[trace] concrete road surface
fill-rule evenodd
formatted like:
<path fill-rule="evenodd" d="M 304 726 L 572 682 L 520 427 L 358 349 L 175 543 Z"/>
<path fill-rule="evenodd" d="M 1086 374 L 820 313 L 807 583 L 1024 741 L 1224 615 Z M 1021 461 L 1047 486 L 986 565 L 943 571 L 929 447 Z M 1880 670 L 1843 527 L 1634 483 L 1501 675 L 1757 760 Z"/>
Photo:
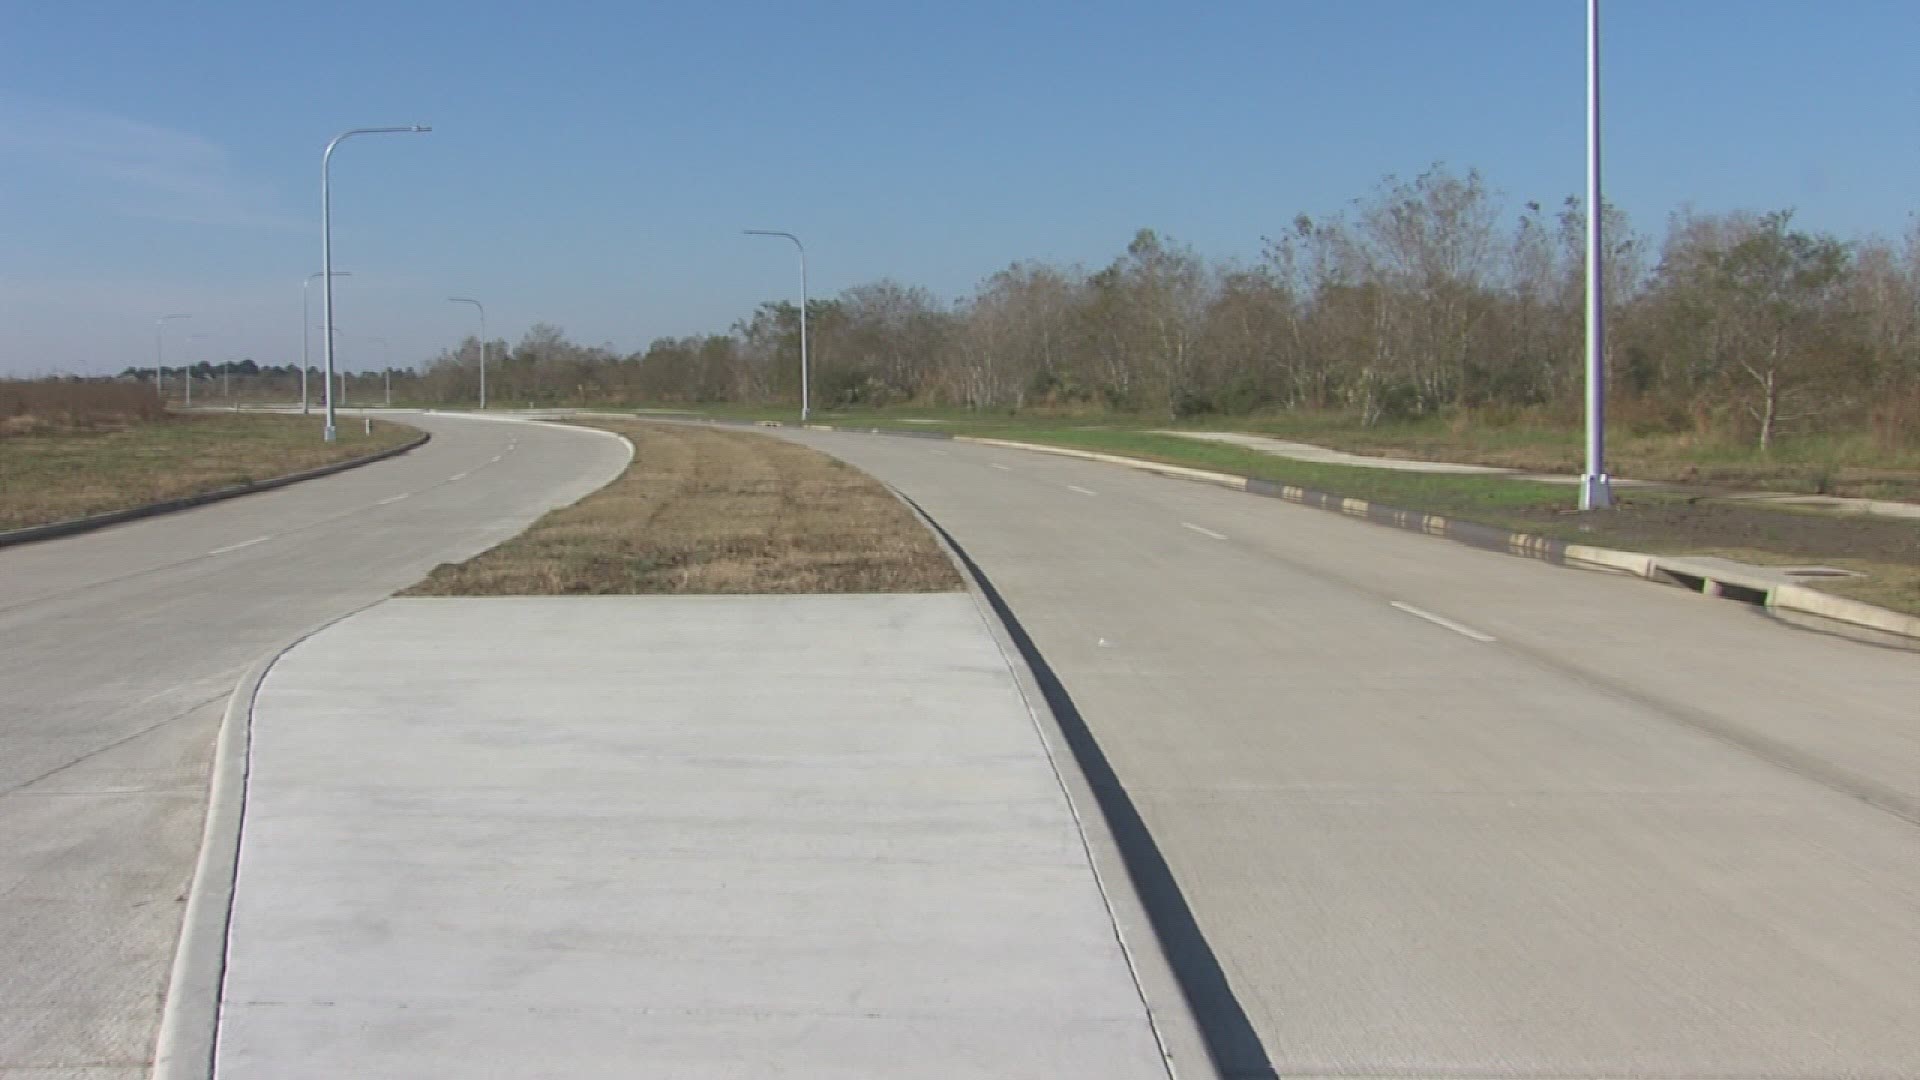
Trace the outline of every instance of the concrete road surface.
<path fill-rule="evenodd" d="M 982 567 L 1050 667 L 1062 720 L 1098 740 L 1080 744 L 1184 985 L 1205 1017 L 1211 1048 L 1229 1077 L 1913 1077 L 1920 1069 L 1920 657 L 1776 625 L 1755 609 L 1644 582 L 1559 569 L 1220 489 L 1018 450 L 879 436 L 805 432 L 788 435 L 866 469 L 920 503 Z"/>
<path fill-rule="evenodd" d="M 429 445 L 398 458 L 323 479 L 85 535 L 0 551 L 0 1078 L 128 1080 L 147 1075 L 156 1021 L 200 835 L 211 741 L 222 704 L 244 666 L 293 637 L 409 585 L 439 562 L 464 558 L 517 532 L 547 508 L 572 500 L 617 475 L 627 450 L 604 436 L 518 424 L 421 416 L 403 418 L 435 433 Z"/>

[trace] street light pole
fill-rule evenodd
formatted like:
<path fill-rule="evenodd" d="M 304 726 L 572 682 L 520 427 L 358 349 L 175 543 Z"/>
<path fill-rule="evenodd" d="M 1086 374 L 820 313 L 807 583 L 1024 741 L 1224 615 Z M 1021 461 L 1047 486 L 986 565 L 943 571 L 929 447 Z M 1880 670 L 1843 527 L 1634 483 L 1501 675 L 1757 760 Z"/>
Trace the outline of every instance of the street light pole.
<path fill-rule="evenodd" d="M 807 423 L 810 416 L 810 386 L 808 352 L 807 315 L 808 303 L 806 257 L 804 246 L 797 236 L 786 231 L 748 229 L 742 231 L 748 235 L 782 237 L 794 243 L 799 254 L 801 289 L 800 322 L 800 375 L 801 423 Z"/>
<path fill-rule="evenodd" d="M 308 384 L 310 361 L 310 286 L 313 280 L 322 276 L 323 272 L 313 272 L 303 282 L 303 342 L 302 355 L 303 361 L 300 376 L 302 415 L 310 415 Z M 347 271 L 332 271 L 331 276 L 353 276 Z"/>
<path fill-rule="evenodd" d="M 480 336 L 479 397 L 479 409 L 485 411 L 487 400 L 486 365 L 488 344 L 486 325 L 485 307 L 477 300 L 463 297 L 448 298 L 449 302 L 472 305 L 479 313 L 481 331 Z"/>
<path fill-rule="evenodd" d="M 424 133 L 432 131 L 430 127 L 422 125 L 351 129 L 336 136 L 327 144 L 323 154 L 322 183 L 322 235 L 323 256 L 321 273 L 323 288 L 323 318 L 326 331 L 324 341 L 326 372 L 326 412 L 324 439 L 330 443 L 336 439 L 336 408 L 333 392 L 334 353 L 332 283 L 334 275 L 331 264 L 330 217 L 330 157 L 340 142 L 355 135 L 390 133 Z"/>
<path fill-rule="evenodd" d="M 157 318 L 155 335 L 156 353 L 155 387 L 164 399 L 163 368 L 163 332 L 165 323 L 172 320 L 190 319 L 193 315 L 187 314 L 167 314 Z"/>
<path fill-rule="evenodd" d="M 1580 507 L 1583 511 L 1604 508 L 1612 504 L 1609 479 L 1604 470 L 1604 445 L 1605 383 L 1604 377 L 1603 234 L 1604 207 L 1601 190 L 1601 169 L 1599 0 L 1587 0 L 1588 58 L 1588 157 L 1586 203 L 1586 463 L 1580 487 Z"/>

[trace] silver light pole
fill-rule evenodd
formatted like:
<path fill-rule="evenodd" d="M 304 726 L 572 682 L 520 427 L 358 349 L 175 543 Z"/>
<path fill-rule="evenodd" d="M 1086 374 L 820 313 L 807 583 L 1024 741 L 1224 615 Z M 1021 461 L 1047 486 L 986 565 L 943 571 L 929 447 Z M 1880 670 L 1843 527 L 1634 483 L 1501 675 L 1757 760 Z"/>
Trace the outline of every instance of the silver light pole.
<path fill-rule="evenodd" d="M 484 306 L 476 299 L 461 297 L 450 297 L 449 302 L 472 305 L 479 312 L 480 328 L 479 409 L 484 411 L 487 403 L 487 385 L 486 378 L 488 341 Z"/>
<path fill-rule="evenodd" d="M 310 309 L 309 304 L 310 288 L 312 281 L 322 276 L 323 272 L 313 272 L 303 282 L 303 343 L 302 354 L 303 362 L 300 376 L 302 415 L 310 415 L 308 384 L 310 364 Z M 335 277 L 352 276 L 349 271 L 334 271 L 330 274 Z"/>
<path fill-rule="evenodd" d="M 340 142 L 355 135 L 390 133 L 424 133 L 432 131 L 428 125 L 402 126 L 352 129 L 335 136 L 327 145 L 323 153 L 322 186 L 322 227 L 323 255 L 321 275 L 323 288 L 323 319 L 326 330 L 324 341 L 326 372 L 326 390 L 324 440 L 332 443 L 336 437 L 336 409 L 333 391 L 334 354 L 332 288 L 334 273 L 331 266 L 330 233 L 330 157 Z"/>
<path fill-rule="evenodd" d="M 796 235 L 786 231 L 748 229 L 743 231 L 746 235 L 783 237 L 794 243 L 799 254 L 801 287 L 800 324 L 800 363 L 801 423 L 808 423 L 810 416 L 807 311 L 808 302 L 806 260 L 804 245 Z"/>
<path fill-rule="evenodd" d="M 1599 61 L 1599 0 L 1587 0 L 1588 57 L 1588 158 L 1586 204 L 1586 464 L 1581 483 L 1580 508 L 1586 510 L 1605 508 L 1612 504 L 1609 479 L 1604 470 L 1604 426 L 1605 384 L 1604 380 L 1603 235 L 1604 208 L 1601 191 L 1601 143 Z"/>
<path fill-rule="evenodd" d="M 155 335 L 156 349 L 156 367 L 154 384 L 157 391 L 164 397 L 163 370 L 163 332 L 165 323 L 172 320 L 180 320 L 193 318 L 191 314 L 167 314 L 157 318 Z"/>

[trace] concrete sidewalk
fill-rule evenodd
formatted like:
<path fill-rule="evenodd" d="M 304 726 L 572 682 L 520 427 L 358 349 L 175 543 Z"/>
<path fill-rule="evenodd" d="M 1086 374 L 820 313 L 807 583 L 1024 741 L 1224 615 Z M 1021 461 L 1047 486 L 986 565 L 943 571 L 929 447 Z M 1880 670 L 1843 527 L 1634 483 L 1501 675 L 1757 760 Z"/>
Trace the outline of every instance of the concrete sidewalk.
<path fill-rule="evenodd" d="M 408 599 L 390 600 L 322 632 L 282 657 L 263 682 L 253 710 L 250 768 L 219 1031 L 216 1076 L 231 1080 L 601 1077 L 1149 1078 L 1169 1075 L 1071 810 L 1014 673 L 971 595 Z"/>

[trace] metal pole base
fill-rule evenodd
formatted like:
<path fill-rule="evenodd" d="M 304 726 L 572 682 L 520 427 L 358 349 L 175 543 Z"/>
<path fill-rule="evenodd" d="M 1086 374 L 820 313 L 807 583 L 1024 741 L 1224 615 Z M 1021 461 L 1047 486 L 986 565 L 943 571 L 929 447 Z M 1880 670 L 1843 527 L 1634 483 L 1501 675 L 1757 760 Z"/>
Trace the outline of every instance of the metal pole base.
<path fill-rule="evenodd" d="M 1610 478 L 1605 474 L 1590 474 L 1581 476 L 1580 506 L 1582 510 L 1602 509 L 1611 507 L 1613 503 L 1610 486 Z"/>
<path fill-rule="evenodd" d="M 327 424 L 324 428 L 324 441 L 328 442 L 332 442 L 336 441 L 336 427 L 332 424 Z"/>

